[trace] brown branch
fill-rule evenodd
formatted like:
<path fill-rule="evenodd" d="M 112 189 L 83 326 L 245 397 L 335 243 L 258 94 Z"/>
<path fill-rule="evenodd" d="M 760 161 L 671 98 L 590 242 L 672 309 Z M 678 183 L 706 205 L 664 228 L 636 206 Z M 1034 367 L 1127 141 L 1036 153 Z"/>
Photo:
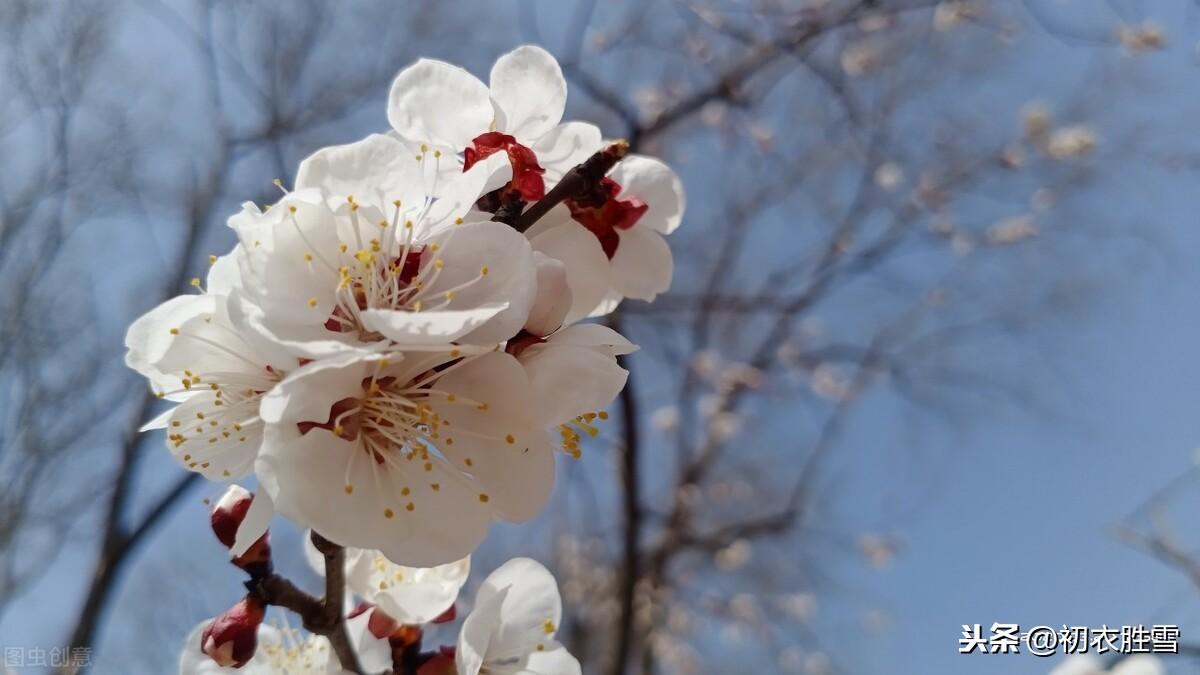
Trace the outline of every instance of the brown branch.
<path fill-rule="evenodd" d="M 617 638 L 611 669 L 612 675 L 623 675 L 627 669 L 627 664 L 633 643 L 635 616 L 635 599 L 637 583 L 641 575 L 640 562 L 640 542 L 643 525 L 639 484 L 639 454 L 640 444 L 637 403 L 632 376 L 622 391 L 619 400 L 622 424 L 622 444 L 620 456 L 620 479 L 622 487 L 623 529 L 621 568 L 619 578 L 619 611 L 617 629 Z M 620 324 L 620 311 L 612 315 L 610 326 L 619 332 Z M 619 361 L 628 368 L 626 357 L 622 356 Z"/>
<path fill-rule="evenodd" d="M 556 206 L 567 199 L 577 196 L 586 190 L 595 186 L 616 164 L 628 154 L 631 145 L 623 140 L 619 140 L 610 144 L 567 172 L 559 183 L 540 200 L 533 204 L 511 224 L 518 231 L 523 233 Z"/>

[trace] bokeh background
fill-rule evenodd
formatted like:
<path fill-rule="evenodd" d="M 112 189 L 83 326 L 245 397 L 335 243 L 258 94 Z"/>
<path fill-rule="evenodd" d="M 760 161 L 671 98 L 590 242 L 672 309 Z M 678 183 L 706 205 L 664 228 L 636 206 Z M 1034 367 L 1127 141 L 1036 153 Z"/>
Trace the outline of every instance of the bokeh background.
<path fill-rule="evenodd" d="M 475 582 L 508 557 L 529 554 L 556 571 L 568 607 L 563 636 L 588 673 L 1029 674 L 1049 672 L 1060 659 L 956 653 L 962 624 L 1180 625 L 1182 655 L 1166 660 L 1172 674 L 1196 671 L 1200 649 L 1200 542 L 1195 535 L 1200 319 L 1197 214 L 1200 7 L 1186 0 L 562 0 L 337 3 L 314 0 L 2 0 L 0 21 L 0 647 L 90 647 L 96 674 L 172 673 L 187 630 L 240 597 L 240 577 L 208 530 L 205 500 L 221 492 L 175 467 L 158 434 L 136 434 L 156 403 L 122 361 L 123 332 L 133 318 L 176 292 L 234 242 L 223 221 L 246 199 L 265 204 L 309 152 L 386 128 L 385 96 L 394 73 L 421 55 L 458 62 L 484 78 L 495 57 L 521 43 L 540 43 L 560 58 L 570 85 L 568 113 L 673 164 L 690 194 L 685 224 L 673 237 L 674 289 L 651 305 L 627 301 L 613 319 L 643 349 L 629 360 L 632 383 L 580 461 L 563 460 L 553 506 L 529 526 L 496 528 L 474 561 Z M 300 534 L 281 522 L 272 530 L 280 570 L 315 588 L 300 555 Z"/>

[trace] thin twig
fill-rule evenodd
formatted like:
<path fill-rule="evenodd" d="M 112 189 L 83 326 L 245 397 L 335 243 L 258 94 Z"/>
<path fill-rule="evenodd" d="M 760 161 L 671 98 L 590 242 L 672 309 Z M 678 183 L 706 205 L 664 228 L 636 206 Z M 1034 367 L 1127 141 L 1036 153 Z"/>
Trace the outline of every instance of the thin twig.
<path fill-rule="evenodd" d="M 518 232 L 524 232 L 556 206 L 568 199 L 579 195 L 584 191 L 596 185 L 616 164 L 628 154 L 630 145 L 625 141 L 619 140 L 610 144 L 567 172 L 559 183 L 548 193 L 518 217 L 512 225 Z"/>

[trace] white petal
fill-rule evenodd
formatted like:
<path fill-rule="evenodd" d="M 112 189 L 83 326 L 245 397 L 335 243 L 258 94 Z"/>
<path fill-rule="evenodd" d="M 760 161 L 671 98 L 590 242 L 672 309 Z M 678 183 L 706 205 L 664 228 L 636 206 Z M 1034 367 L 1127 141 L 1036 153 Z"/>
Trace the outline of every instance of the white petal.
<path fill-rule="evenodd" d="M 497 129 L 513 136 L 527 145 L 553 129 L 560 121 L 565 107 L 567 86 L 560 67 L 552 55 L 540 47 L 525 45 L 500 57 L 494 65 L 490 77 L 490 95 L 502 117 L 497 120 Z"/>
<path fill-rule="evenodd" d="M 392 665 L 391 651 L 388 640 L 377 638 L 369 631 L 370 612 L 365 612 L 353 618 L 346 621 L 347 632 L 352 646 L 359 657 L 360 664 L 367 673 L 389 672 Z M 336 661 L 336 654 L 330 660 Z M 350 671 L 338 671 L 348 673 Z"/>
<path fill-rule="evenodd" d="M 171 333 L 171 329 L 177 329 L 190 319 L 210 315 L 215 307 L 215 298 L 203 295 L 180 295 L 163 302 L 134 321 L 127 331 L 125 341 L 127 352 L 125 359 L 126 365 L 151 380 L 152 387 L 157 391 L 168 391 L 176 388 L 180 381 L 161 369 L 161 363 L 168 352 L 175 345 L 177 336 Z"/>
<path fill-rule="evenodd" d="M 609 176 L 622 187 L 617 199 L 635 197 L 644 201 L 649 207 L 637 223 L 637 227 L 648 227 L 663 234 L 669 234 L 680 224 L 684 210 L 686 198 L 681 181 L 667 165 L 659 160 L 641 155 L 631 155 L 617 164 Z"/>
<path fill-rule="evenodd" d="M 237 530 L 234 543 L 230 550 L 231 555 L 235 557 L 244 554 L 261 536 L 267 532 L 274 515 L 274 505 L 268 494 L 260 489 L 255 495 L 242 521 Z"/>
<path fill-rule="evenodd" d="M 578 660 L 568 652 L 565 646 L 553 640 L 548 640 L 542 645 L 543 649 L 536 649 L 519 662 L 506 671 L 516 675 L 581 675 L 581 666 Z"/>
<path fill-rule="evenodd" d="M 227 413 L 225 406 L 217 406 L 214 392 L 206 388 L 171 410 L 171 430 L 184 436 L 181 444 L 167 439 L 168 450 L 185 469 L 198 472 L 211 481 L 229 481 L 247 476 L 252 470 L 261 442 L 261 424 L 250 423 L 257 411 L 252 407 L 241 407 Z"/>
<path fill-rule="evenodd" d="M 592 318 L 601 317 L 611 313 L 617 308 L 624 298 L 624 296 L 615 290 L 610 289 L 603 299 L 597 306 L 597 307 L 588 314 L 588 318 Z"/>
<path fill-rule="evenodd" d="M 512 177 L 512 165 L 506 153 L 494 153 L 474 165 L 467 171 L 446 176 L 440 180 L 437 189 L 437 199 L 430 205 L 426 215 L 417 226 L 419 238 L 435 234 L 445 227 L 454 225 L 458 219 L 466 220 L 474 205 L 481 196 L 508 183 Z M 479 219 L 485 221 L 491 219 L 489 215 Z"/>
<path fill-rule="evenodd" d="M 220 257 L 211 265 L 207 277 L 205 290 L 207 294 L 219 296 L 227 296 L 233 289 L 241 287 L 242 283 L 239 265 L 240 256 L 245 254 L 239 243 L 230 253 Z"/>
<path fill-rule="evenodd" d="M 485 597 L 481 594 L 477 595 L 473 609 L 463 622 L 457 642 L 455 658 L 457 675 L 478 675 L 488 654 L 490 644 L 500 619 L 501 608 L 507 594 L 507 589 L 499 589 Z"/>
<path fill-rule="evenodd" d="M 420 164 L 413 159 L 417 151 L 394 137 L 380 134 L 372 134 L 364 139 L 351 144 L 322 148 L 301 162 L 295 181 L 296 190 L 318 187 L 330 198 L 340 203 L 353 195 L 358 202 L 383 208 L 399 198 L 403 204 L 424 202 L 424 179 Z"/>
<path fill-rule="evenodd" d="M 370 309 L 361 312 L 363 326 L 371 330 L 376 331 L 400 345 L 443 344 L 458 340 L 464 335 L 482 326 L 498 314 L 508 308 L 508 303 L 491 303 L 481 306 L 462 310 L 451 309 L 414 312 L 380 309 Z"/>
<path fill-rule="evenodd" d="M 541 137 L 531 148 L 535 153 L 541 166 L 546 170 L 546 181 L 555 182 L 573 167 L 583 162 L 603 147 L 602 134 L 597 126 L 584 122 L 570 121 L 559 125 Z"/>
<path fill-rule="evenodd" d="M 670 287 L 673 270 L 670 249 L 661 235 L 647 228 L 635 227 L 624 231 L 618 230 L 620 242 L 611 261 L 612 277 L 612 287 L 624 296 L 649 301 Z"/>
<path fill-rule="evenodd" d="M 504 564 L 485 579 L 477 595 L 477 604 L 485 605 L 504 592 L 500 609 L 498 626 L 494 630 L 487 651 L 487 661 L 523 656 L 536 650 L 536 646 L 553 639 L 554 633 L 561 621 L 562 609 L 561 600 L 555 579 L 546 568 L 536 561 L 526 558 L 516 558 Z"/>
<path fill-rule="evenodd" d="M 468 344 L 482 345 L 498 343 L 515 335 L 523 326 L 536 296 L 536 272 L 529 242 L 519 233 L 502 223 L 484 222 L 456 226 L 427 241 L 439 247 L 438 254 L 421 259 L 423 267 L 436 264 L 437 258 L 442 260 L 443 267 L 422 295 L 440 303 L 447 292 L 454 291 L 447 309 L 466 309 L 506 302 L 507 306 L 482 326 L 471 331 L 459 341 Z"/>
<path fill-rule="evenodd" d="M 487 86 L 463 69 L 441 61 L 421 59 L 399 73 L 392 85 L 389 97 L 388 118 L 391 125 L 401 136 L 415 143 L 430 141 L 451 148 L 456 154 L 470 145 L 475 137 L 487 131 L 495 117 Z"/>
<path fill-rule="evenodd" d="M 534 249 L 561 261 L 566 267 L 568 284 L 572 295 L 572 306 L 565 319 L 565 323 L 571 323 L 587 316 L 605 296 L 612 281 L 609 261 L 595 236 L 580 224 L 570 221 L 536 235 L 531 242 Z"/>
<path fill-rule="evenodd" d="M 568 283 L 566 269 L 562 262 L 536 251 L 534 255 L 537 274 L 537 296 L 524 328 L 530 334 L 541 337 L 551 334 L 561 326 L 572 305 L 572 293 Z"/>
<path fill-rule="evenodd" d="M 524 349 L 519 358 L 527 373 L 534 391 L 538 414 L 546 427 L 562 424 L 582 414 L 600 410 L 609 405 L 625 385 L 629 372 L 619 366 L 614 357 L 583 347 L 553 343 L 544 343 Z"/>
<path fill-rule="evenodd" d="M 338 437 L 324 428 L 313 428 L 302 434 L 298 423 L 306 421 L 327 422 L 333 402 L 363 395 L 362 382 L 375 369 L 378 357 L 347 359 L 332 357 L 301 367 L 264 399 L 261 416 L 268 422 L 255 470 L 261 485 L 273 498 L 278 511 L 302 526 L 311 527 L 325 537 L 344 546 L 378 549 L 398 564 L 427 567 L 459 560 L 474 550 L 485 535 L 491 519 L 491 509 L 478 499 L 478 487 L 439 457 L 431 456 L 425 463 L 400 460 L 396 454 L 381 464 L 364 449 L 361 436 L 352 441 Z"/>
<path fill-rule="evenodd" d="M 564 344 L 587 347 L 612 356 L 628 354 L 638 350 L 637 346 L 609 327 L 594 323 L 582 323 L 569 326 L 559 331 L 550 337 L 546 342 L 554 344 Z"/>
<path fill-rule="evenodd" d="M 528 520 L 540 512 L 552 493 L 555 475 L 554 458 L 545 433 L 537 422 L 532 408 L 533 394 L 523 369 L 513 356 L 503 353 L 494 352 L 481 355 L 437 380 L 436 388 L 464 400 L 431 403 L 434 409 L 448 424 L 443 433 L 454 441 L 440 443 L 439 448 L 454 465 L 472 473 L 488 496 L 488 502 L 502 518 L 517 522 Z"/>

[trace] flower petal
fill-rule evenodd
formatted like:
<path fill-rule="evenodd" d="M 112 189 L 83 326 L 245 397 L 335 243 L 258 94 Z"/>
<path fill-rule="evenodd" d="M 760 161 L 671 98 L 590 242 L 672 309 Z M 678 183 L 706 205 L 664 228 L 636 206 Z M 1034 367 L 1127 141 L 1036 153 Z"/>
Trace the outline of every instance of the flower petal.
<path fill-rule="evenodd" d="M 389 96 L 388 119 L 391 125 L 402 137 L 414 143 L 431 142 L 451 149 L 455 154 L 470 145 L 475 137 L 487 131 L 493 122 L 494 112 L 488 89 L 482 82 L 462 68 L 437 60 L 421 59 L 399 73 L 392 85 Z"/>
<path fill-rule="evenodd" d="M 608 291 L 611 281 L 610 263 L 595 236 L 580 224 L 570 221 L 549 229 L 535 236 L 531 242 L 532 248 L 560 261 L 566 266 L 567 280 L 572 296 L 572 305 L 564 320 L 568 324 L 587 316 L 600 302 Z"/>
<path fill-rule="evenodd" d="M 255 494 L 247 511 L 236 532 L 234 544 L 229 550 L 233 557 L 241 556 L 261 537 L 267 532 L 274 515 L 274 505 L 268 494 L 262 490 L 258 490 Z"/>
<path fill-rule="evenodd" d="M 455 661 L 458 675 L 478 675 L 484 664 L 493 636 L 500 619 L 501 608 L 507 594 L 507 589 L 501 589 L 484 597 L 478 593 L 473 609 L 463 622 L 456 645 Z"/>
<path fill-rule="evenodd" d="M 626 297 L 650 301 L 670 287 L 673 270 L 671 251 L 662 236 L 655 231 L 642 227 L 636 227 L 618 232 L 621 241 L 612 259 L 612 288 Z"/>
<path fill-rule="evenodd" d="M 546 427 L 565 423 L 582 414 L 600 410 L 609 405 L 625 385 L 629 372 L 618 365 L 614 357 L 583 347 L 557 343 L 545 343 L 531 346 L 522 352 L 519 359 L 525 368 L 534 392 L 537 412 Z"/>
<path fill-rule="evenodd" d="M 485 579 L 477 594 L 476 605 L 488 605 L 503 594 L 499 614 L 498 621 L 487 649 L 487 661 L 518 658 L 536 650 L 536 646 L 552 640 L 557 627 L 561 623 L 562 605 L 556 581 L 549 571 L 541 564 L 529 558 L 515 558 L 504 564 Z"/>
<path fill-rule="evenodd" d="M 583 162 L 603 147 L 602 134 L 597 126 L 584 122 L 572 121 L 560 124 L 537 140 L 531 148 L 535 153 L 541 166 L 546 170 L 545 176 L 548 181 L 557 182 L 570 169 Z"/>
<path fill-rule="evenodd" d="M 547 342 L 553 344 L 564 344 L 585 347 L 613 356 L 617 356 L 632 353 L 638 350 L 639 347 L 614 330 L 606 326 L 594 323 L 580 323 L 564 328 L 548 338 Z"/>
<path fill-rule="evenodd" d="M 354 196 L 357 201 L 382 208 L 398 198 L 404 204 L 423 204 L 425 183 L 420 165 L 413 157 L 416 150 L 394 137 L 381 134 L 372 134 L 364 139 L 350 144 L 322 148 L 301 162 L 295 181 L 295 189 L 319 188 L 332 200 L 345 203 L 347 196 Z"/>
<path fill-rule="evenodd" d="M 537 293 L 535 302 L 530 311 L 524 330 L 533 335 L 541 337 L 551 334 L 561 326 L 572 305 L 572 295 L 567 279 L 566 269 L 562 262 L 535 250 L 534 256 L 537 273 Z"/>
<path fill-rule="evenodd" d="M 539 138 L 554 128 L 560 121 L 565 108 L 567 85 L 558 63 L 550 53 L 539 47 L 526 44 L 500 57 L 493 66 L 490 76 L 490 94 L 500 114 L 497 124 L 497 129 L 526 142 Z"/>
<path fill-rule="evenodd" d="M 662 234 L 670 234 L 681 222 L 686 200 L 683 185 L 674 172 L 664 163 L 657 159 L 640 155 L 631 155 L 618 163 L 609 176 L 623 187 L 618 195 L 618 199 L 633 197 L 643 200 L 649 207 L 638 222 L 638 227 L 648 227 Z"/>
<path fill-rule="evenodd" d="M 498 314 L 508 308 L 508 303 L 491 303 L 469 309 L 453 310 L 449 309 L 415 312 L 381 309 L 367 309 L 360 313 L 364 327 L 382 334 L 399 345 L 443 344 L 458 340 L 464 335 L 482 326 Z"/>
<path fill-rule="evenodd" d="M 524 371 L 516 359 L 506 353 L 492 352 L 475 357 L 437 380 L 435 388 L 453 395 L 457 400 L 447 400 L 430 404 L 447 423 L 439 449 L 454 465 L 472 474 L 485 493 L 487 501 L 501 517 L 518 523 L 527 520 L 541 512 L 553 489 L 555 475 L 554 458 L 546 435 L 537 422 L 532 409 L 533 394 Z"/>

